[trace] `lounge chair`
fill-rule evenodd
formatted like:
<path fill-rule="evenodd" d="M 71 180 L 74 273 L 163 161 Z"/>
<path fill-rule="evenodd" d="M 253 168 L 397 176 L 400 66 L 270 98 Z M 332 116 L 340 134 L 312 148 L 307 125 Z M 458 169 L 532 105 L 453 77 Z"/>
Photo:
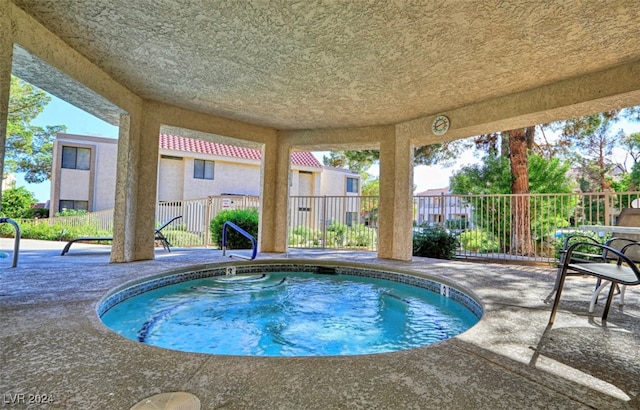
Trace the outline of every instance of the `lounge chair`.
<path fill-rule="evenodd" d="M 172 223 L 178 219 L 182 218 L 182 214 L 171 218 L 166 221 L 159 227 L 155 229 L 155 240 L 161 242 L 163 246 L 163 248 L 169 252 L 170 252 L 170 247 L 171 245 L 165 236 L 163 235 L 162 230 Z"/>
<path fill-rule="evenodd" d="M 159 227 L 155 229 L 155 233 L 154 240 L 160 241 L 164 249 L 171 252 L 170 248 L 171 244 L 170 243 L 162 232 L 162 230 L 176 220 L 183 217 L 181 215 L 170 218 L 166 221 Z M 101 242 L 112 241 L 114 237 L 78 237 L 67 242 L 61 253 L 61 256 L 64 256 L 69 250 L 72 244 L 78 242 Z"/>
<path fill-rule="evenodd" d="M 640 243 L 628 239 L 626 244 L 620 250 L 605 244 L 595 244 L 591 242 L 579 242 L 571 245 L 567 250 L 561 269 L 557 291 L 549 320 L 549 325 L 553 324 L 568 271 L 580 274 L 593 276 L 601 280 L 610 281 L 611 285 L 601 320 L 606 321 L 614 293 L 617 285 L 640 285 L 640 269 L 630 255 L 640 255 Z M 574 258 L 574 253 L 579 254 L 584 247 L 601 249 L 601 261 L 585 261 L 580 254 L 578 258 Z"/>

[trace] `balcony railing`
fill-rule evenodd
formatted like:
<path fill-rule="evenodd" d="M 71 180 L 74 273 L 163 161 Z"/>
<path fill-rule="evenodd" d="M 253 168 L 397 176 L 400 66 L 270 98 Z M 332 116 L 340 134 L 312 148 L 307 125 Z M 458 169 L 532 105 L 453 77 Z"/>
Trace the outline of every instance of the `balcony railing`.
<path fill-rule="evenodd" d="M 640 207 L 640 192 L 617 193 L 501 195 L 440 195 L 413 197 L 414 225 L 417 229 L 439 224 L 459 239 L 457 258 L 544 262 L 554 262 L 557 257 L 557 247 L 563 236 L 576 230 L 579 225 L 590 224 L 614 225 L 619 210 L 626 207 Z M 289 202 L 288 247 L 296 248 L 377 250 L 378 232 L 378 197 L 366 196 L 291 196 Z M 173 216 L 182 215 L 181 223 L 166 228 L 163 232 L 174 247 L 202 247 L 215 246 L 210 240 L 209 222 L 223 209 L 259 208 L 259 196 L 217 196 L 193 200 L 157 203 L 156 219 L 159 223 Z M 55 226 L 58 231 L 72 230 L 74 226 L 89 225 L 104 233 L 113 232 L 113 210 L 77 216 L 59 217 L 37 220 L 19 220 L 21 227 L 44 223 Z"/>

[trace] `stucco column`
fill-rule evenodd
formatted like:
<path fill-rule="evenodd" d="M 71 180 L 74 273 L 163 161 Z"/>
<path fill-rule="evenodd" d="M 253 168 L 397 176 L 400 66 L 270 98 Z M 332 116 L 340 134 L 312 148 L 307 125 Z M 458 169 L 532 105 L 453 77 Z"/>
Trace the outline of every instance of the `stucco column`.
<path fill-rule="evenodd" d="M 4 177 L 4 164 L 8 111 L 8 106 L 10 91 L 11 75 L 13 51 L 13 34 L 11 28 L 11 23 L 8 4 L 5 2 L 0 2 L 0 96 L 0 183 Z M 0 192 L 0 200 L 1 198 L 1 190 Z"/>
<path fill-rule="evenodd" d="M 381 141 L 380 150 L 380 191 L 379 214 L 378 243 L 378 254 L 380 258 L 400 260 L 412 260 L 412 231 L 413 209 L 412 196 L 413 186 L 413 146 L 408 137 L 396 137 L 395 133 L 386 137 Z"/>
<path fill-rule="evenodd" d="M 264 145 L 261 170 L 261 192 L 260 215 L 258 246 L 260 252 L 270 252 L 279 253 L 286 252 L 287 247 L 288 209 L 289 183 L 290 157 L 290 146 L 286 144 L 278 144 L 275 140 Z"/>
<path fill-rule="evenodd" d="M 115 202 L 114 212 L 113 243 L 111 255 L 111 262 L 126 262 L 154 259 L 154 238 L 155 212 L 157 188 L 158 145 L 160 126 L 145 110 L 144 103 L 140 110 L 136 113 L 121 116 L 118 149 Z"/>

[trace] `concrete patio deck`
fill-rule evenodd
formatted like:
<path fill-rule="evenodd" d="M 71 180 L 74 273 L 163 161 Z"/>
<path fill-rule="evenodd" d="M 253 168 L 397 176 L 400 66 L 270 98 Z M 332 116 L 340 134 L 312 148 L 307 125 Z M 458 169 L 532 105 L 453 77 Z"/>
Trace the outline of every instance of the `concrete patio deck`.
<path fill-rule="evenodd" d="M 290 358 L 254 358 L 184 353 L 153 347 L 122 338 L 104 327 L 95 313 L 96 302 L 111 289 L 128 280 L 188 266 L 228 261 L 219 251 L 203 249 L 175 249 L 171 253 L 158 249 L 155 260 L 125 264 L 109 264 L 109 246 L 77 244 L 67 256 L 58 256 L 65 243 L 23 240 L 17 269 L 10 268 L 11 258 L 0 259 L 0 343 L 1 349 L 0 408 L 28 408 L 19 398 L 45 394 L 53 398 L 52 404 L 30 405 L 35 409 L 128 409 L 141 400 L 161 392 L 186 391 L 198 396 L 204 409 L 515 409 L 640 409 L 640 289 L 628 289 L 623 309 L 615 299 L 607 324 L 600 323 L 601 304 L 591 316 L 587 312 L 593 280 L 569 277 L 554 327 L 546 328 L 551 307 L 543 302 L 553 285 L 555 270 L 551 267 L 534 267 L 442 261 L 416 258 L 410 263 L 375 259 L 374 254 L 346 252 L 293 252 L 286 255 L 258 255 L 258 259 L 300 259 L 345 261 L 404 270 L 449 279 L 474 292 L 484 303 L 485 315 L 478 325 L 458 337 L 430 346 L 395 353 L 346 357 Z M 0 238 L 0 250 L 11 253 L 14 240 Z"/>

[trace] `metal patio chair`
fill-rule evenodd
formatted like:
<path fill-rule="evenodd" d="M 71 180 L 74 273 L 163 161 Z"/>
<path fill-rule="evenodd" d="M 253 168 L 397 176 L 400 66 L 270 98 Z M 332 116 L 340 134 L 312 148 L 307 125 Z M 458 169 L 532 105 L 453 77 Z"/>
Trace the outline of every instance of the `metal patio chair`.
<path fill-rule="evenodd" d="M 610 307 L 617 285 L 640 285 L 640 270 L 631 256 L 633 253 L 635 259 L 640 253 L 640 242 L 625 239 L 621 240 L 617 239 L 621 244 L 625 241 L 627 242 L 620 250 L 605 244 L 595 244 L 591 242 L 579 242 L 571 245 L 567 250 L 561 269 L 557 291 L 549 320 L 549 325 L 553 324 L 566 278 L 569 272 L 593 276 L 599 280 L 610 281 L 611 285 L 601 320 L 606 321 Z M 585 260 L 581 254 L 584 247 L 591 249 L 595 247 L 601 250 L 601 261 L 596 261 Z M 578 258 L 573 258 L 575 253 Z"/>
<path fill-rule="evenodd" d="M 565 238 L 560 254 L 556 278 L 553 289 L 544 302 L 549 302 L 559 287 L 562 269 L 566 256 L 568 250 L 571 245 L 578 242 L 587 242 L 594 245 L 601 244 L 598 240 L 582 232 L 578 232 L 570 235 Z M 591 248 L 584 246 L 574 250 L 573 255 L 574 262 L 596 262 L 609 258 L 609 254 L 603 252 L 598 248 Z M 616 226 L 621 227 L 640 227 L 640 208 L 623 208 L 620 212 L 616 219 Z M 624 233 L 619 233 L 614 230 L 611 237 L 604 245 L 619 249 L 634 241 L 640 241 L 640 235 Z M 602 284 L 602 279 L 598 278 L 589 308 L 589 313 L 593 312 L 599 294 L 607 284 Z M 636 262 L 640 262 L 640 252 L 632 248 L 630 258 Z M 624 304 L 624 299 L 625 285 L 620 288 L 620 294 L 621 304 Z M 570 275 L 572 274 L 579 275 L 582 273 L 575 271 L 571 271 L 566 274 Z"/>
<path fill-rule="evenodd" d="M 164 249 L 170 252 L 170 248 L 171 244 L 170 243 L 162 232 L 162 230 L 172 223 L 178 219 L 182 218 L 182 214 L 168 219 L 162 225 L 155 229 L 155 240 L 161 242 Z"/>

